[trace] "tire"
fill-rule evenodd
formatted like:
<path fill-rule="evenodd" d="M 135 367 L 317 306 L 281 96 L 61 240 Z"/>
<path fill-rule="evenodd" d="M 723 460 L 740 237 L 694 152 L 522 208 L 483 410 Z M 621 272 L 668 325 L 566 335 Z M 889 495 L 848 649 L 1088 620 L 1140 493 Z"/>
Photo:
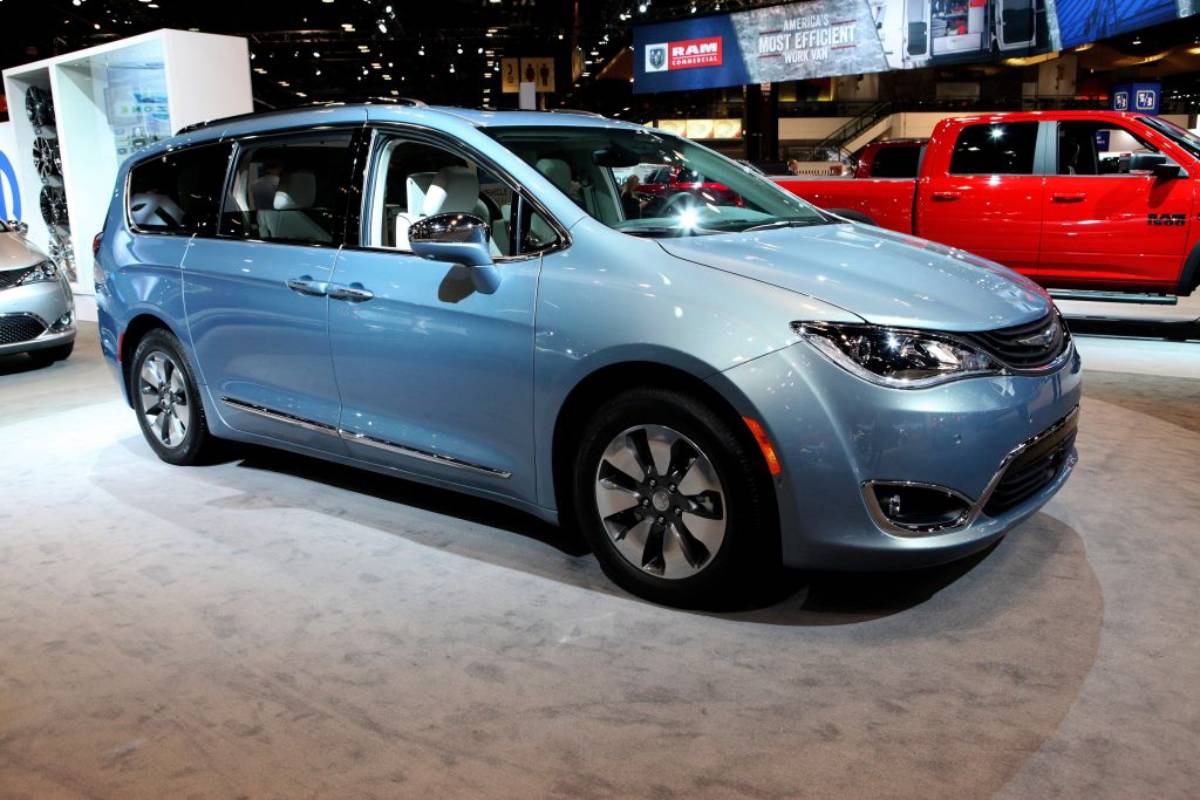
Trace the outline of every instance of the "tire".
<path fill-rule="evenodd" d="M 573 469 L 573 500 L 575 523 L 590 545 L 605 573 L 619 586 L 650 601 L 685 608 L 727 609 L 753 603 L 774 587 L 779 574 L 780 548 L 773 490 L 760 452 L 707 405 L 681 392 L 644 387 L 621 393 L 603 404 L 585 424 Z M 655 464 L 651 470 L 644 468 L 647 460 Z"/>
<path fill-rule="evenodd" d="M 183 354 L 183 349 L 175 336 L 164 329 L 154 329 L 137 344 L 129 377 L 131 396 L 139 424 L 147 442 L 161 460 L 174 465 L 195 465 L 209 462 L 218 449 L 217 440 L 209 432 L 203 407 L 193 373 Z"/>
<path fill-rule="evenodd" d="M 29 357 L 36 364 L 43 367 L 59 361 L 67 359 L 73 351 L 74 343 L 52 348 L 32 351 L 28 353 Z"/>

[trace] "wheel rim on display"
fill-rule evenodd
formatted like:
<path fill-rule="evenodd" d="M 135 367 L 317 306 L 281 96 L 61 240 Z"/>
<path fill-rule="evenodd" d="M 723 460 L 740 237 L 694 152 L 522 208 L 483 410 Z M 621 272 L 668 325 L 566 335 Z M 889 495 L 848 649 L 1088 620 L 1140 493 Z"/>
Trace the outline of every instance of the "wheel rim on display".
<path fill-rule="evenodd" d="M 660 578 L 676 580 L 693 576 L 709 566 L 725 538 L 727 523 L 725 492 L 712 462 L 694 442 L 671 428 L 658 425 L 641 425 L 627 429 L 615 437 L 603 453 L 595 478 L 595 498 L 602 524 L 618 552 L 635 567 Z"/>
<path fill-rule="evenodd" d="M 58 180 L 61 170 L 56 145 L 51 141 L 43 137 L 38 137 L 35 141 L 33 150 L 36 169 L 40 177 L 44 180 Z"/>
<path fill-rule="evenodd" d="M 172 357 L 161 351 L 154 351 L 143 361 L 138 377 L 138 392 L 143 416 L 150 430 L 162 445 L 168 448 L 176 448 L 184 442 L 190 422 L 191 414 L 190 400 L 182 371 Z"/>

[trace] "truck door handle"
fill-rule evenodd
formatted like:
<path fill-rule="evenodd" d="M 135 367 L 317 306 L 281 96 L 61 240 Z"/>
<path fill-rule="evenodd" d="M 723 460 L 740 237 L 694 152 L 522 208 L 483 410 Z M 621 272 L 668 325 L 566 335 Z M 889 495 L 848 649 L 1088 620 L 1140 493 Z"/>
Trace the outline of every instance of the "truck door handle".
<path fill-rule="evenodd" d="M 328 288 L 328 283 L 314 280 L 309 274 L 301 277 L 287 280 L 287 285 L 289 289 L 300 294 L 311 296 L 323 296 L 327 294 Z"/>
<path fill-rule="evenodd" d="M 349 285 L 335 285 L 331 287 L 328 293 L 332 299 L 341 300 L 355 303 L 362 302 L 372 299 L 374 295 L 372 291 L 365 289 L 360 283 L 354 283 Z"/>
<path fill-rule="evenodd" d="M 931 195 L 934 202 L 952 202 L 961 198 L 961 192 L 945 191 L 936 191 Z"/>
<path fill-rule="evenodd" d="M 1086 195 L 1082 193 L 1073 194 L 1059 193 L 1052 194 L 1052 201 L 1059 203 L 1076 203 L 1084 201 L 1086 199 Z"/>

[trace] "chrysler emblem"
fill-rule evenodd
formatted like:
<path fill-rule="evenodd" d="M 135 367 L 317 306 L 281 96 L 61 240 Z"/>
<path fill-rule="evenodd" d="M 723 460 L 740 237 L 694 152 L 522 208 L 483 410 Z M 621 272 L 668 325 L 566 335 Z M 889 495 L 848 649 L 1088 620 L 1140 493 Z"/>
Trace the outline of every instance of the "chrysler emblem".
<path fill-rule="evenodd" d="M 1017 340 L 1018 344 L 1029 347 L 1036 347 L 1045 348 L 1050 346 L 1054 342 L 1057 337 L 1059 324 L 1056 319 L 1047 328 L 1042 331 L 1026 337 Z"/>

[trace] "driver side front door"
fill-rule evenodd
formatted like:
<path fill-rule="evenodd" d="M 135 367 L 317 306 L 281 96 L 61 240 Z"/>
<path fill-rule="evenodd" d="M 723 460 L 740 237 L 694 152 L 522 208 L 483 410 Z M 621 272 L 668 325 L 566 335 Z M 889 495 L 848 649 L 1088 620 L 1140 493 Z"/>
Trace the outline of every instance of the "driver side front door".
<path fill-rule="evenodd" d="M 486 168 L 443 143 L 426 138 L 376 133 L 369 147 L 369 163 L 360 246 L 343 248 L 337 256 L 330 291 L 329 326 L 334 368 L 342 402 L 341 430 L 354 457 L 431 479 L 523 499 L 535 498 L 532 421 L 534 304 L 541 261 L 539 253 L 521 254 L 511 243 L 519 195 Z M 409 251 L 405 228 L 418 219 L 447 211 L 484 216 L 492 231 L 491 249 L 502 280 L 492 294 L 476 289 L 468 267 L 423 259 Z"/>

